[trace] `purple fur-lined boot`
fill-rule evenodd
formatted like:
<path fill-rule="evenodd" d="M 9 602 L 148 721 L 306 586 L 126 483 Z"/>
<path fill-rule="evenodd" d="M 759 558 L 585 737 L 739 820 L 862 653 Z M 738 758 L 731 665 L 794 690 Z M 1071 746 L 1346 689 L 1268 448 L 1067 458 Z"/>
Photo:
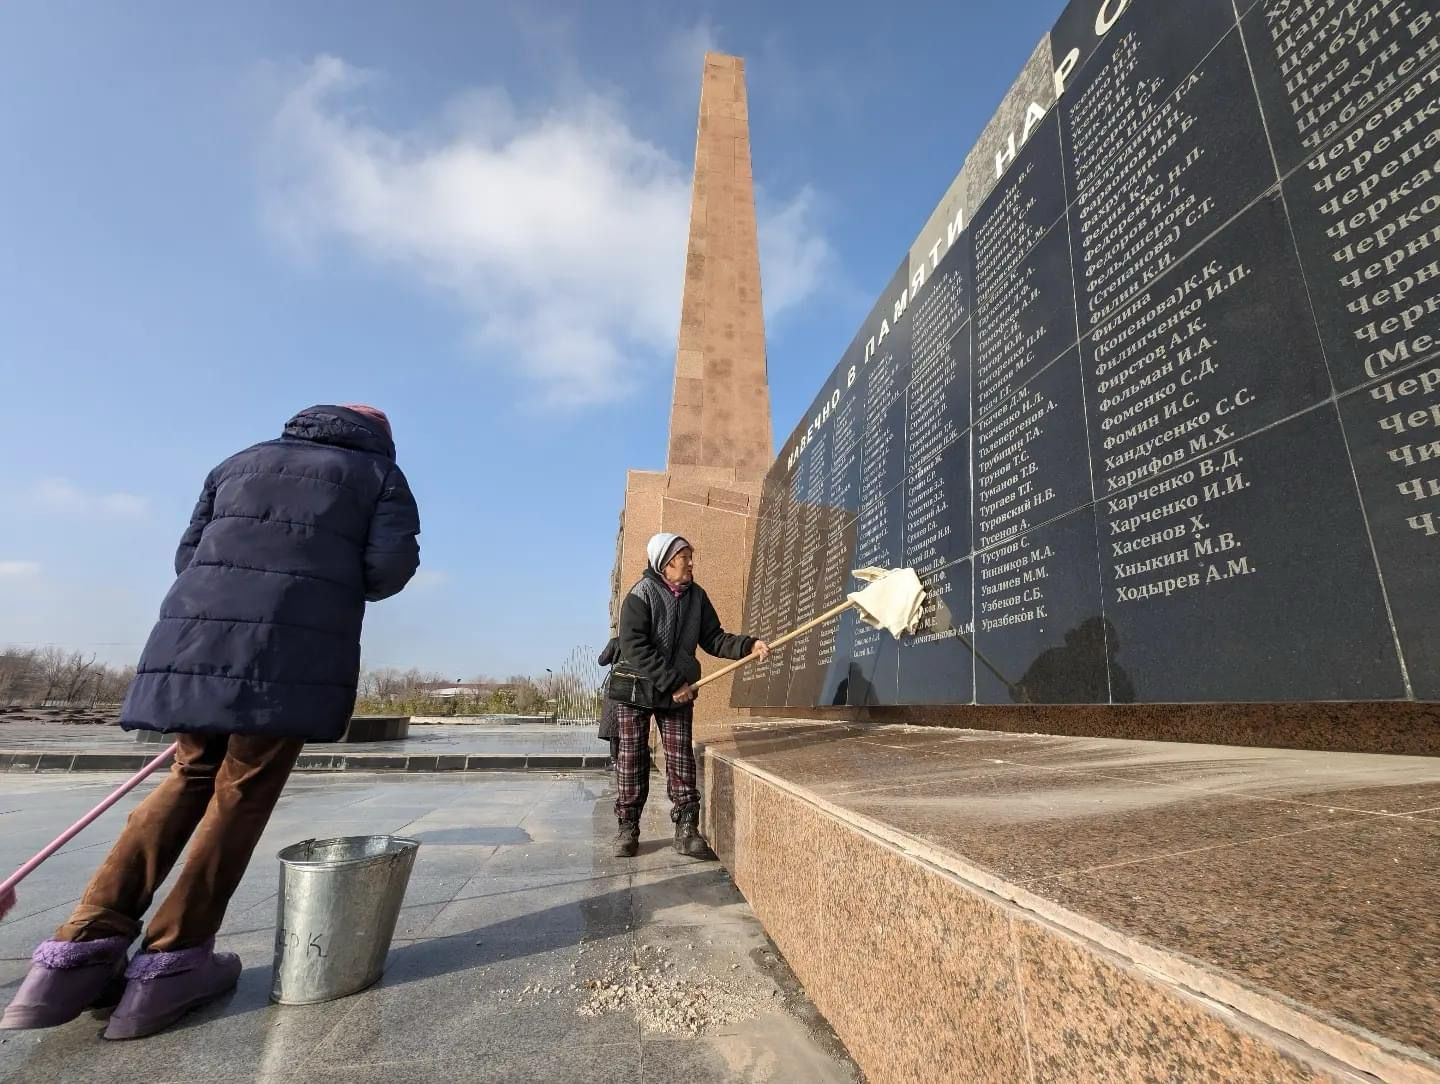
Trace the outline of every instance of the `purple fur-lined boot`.
<path fill-rule="evenodd" d="M 141 952 L 133 960 L 124 974 L 128 981 L 119 1004 L 110 1018 L 104 1037 L 111 1040 L 137 1039 L 152 1035 L 169 1027 L 189 1012 L 227 993 L 236 986 L 243 967 L 239 957 L 231 953 L 215 953 L 213 938 L 195 948 L 166 952 Z"/>
<path fill-rule="evenodd" d="M 115 937 L 83 942 L 45 941 L 34 952 L 30 969 L 0 1020 L 0 1029 L 11 1030 L 55 1027 L 73 1021 L 88 1009 L 113 1007 L 119 999 L 123 984 L 129 938 Z"/>

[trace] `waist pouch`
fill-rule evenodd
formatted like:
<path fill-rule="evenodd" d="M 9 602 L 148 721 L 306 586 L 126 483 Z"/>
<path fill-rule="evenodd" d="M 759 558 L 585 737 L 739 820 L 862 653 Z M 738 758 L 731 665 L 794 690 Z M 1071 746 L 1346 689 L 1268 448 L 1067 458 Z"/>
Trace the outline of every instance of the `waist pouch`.
<path fill-rule="evenodd" d="M 620 663 L 613 668 L 606 686 L 606 695 L 608 699 L 637 706 L 650 707 L 660 702 L 656 687 L 652 681 L 624 663 Z"/>

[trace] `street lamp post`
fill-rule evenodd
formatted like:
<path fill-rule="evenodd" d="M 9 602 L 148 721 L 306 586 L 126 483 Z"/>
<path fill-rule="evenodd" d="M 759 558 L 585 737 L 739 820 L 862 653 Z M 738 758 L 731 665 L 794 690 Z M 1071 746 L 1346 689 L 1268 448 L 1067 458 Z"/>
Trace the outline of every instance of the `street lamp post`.
<path fill-rule="evenodd" d="M 552 669 L 547 667 L 545 671 L 550 677 L 548 690 L 552 713 L 552 725 L 558 725 L 558 718 L 559 710 L 557 682 Z"/>

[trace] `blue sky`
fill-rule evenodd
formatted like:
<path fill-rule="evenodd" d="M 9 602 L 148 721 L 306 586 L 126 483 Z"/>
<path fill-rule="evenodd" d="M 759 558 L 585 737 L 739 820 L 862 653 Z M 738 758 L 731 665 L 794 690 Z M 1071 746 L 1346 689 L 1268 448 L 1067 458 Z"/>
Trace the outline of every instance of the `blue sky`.
<path fill-rule="evenodd" d="M 370 609 L 364 645 L 367 666 L 421 666 L 458 677 L 535 672 L 606 636 L 608 582 L 626 468 L 663 469 L 701 55 L 709 47 L 746 56 L 777 443 L 805 410 L 1032 48 L 1060 11 L 1060 0 L 970 0 L 966 4 L 674 3 L 305 2 L 80 4 L 62 0 L 11 0 L 0 9 L 0 510 L 0 644 L 55 643 L 133 662 L 171 576 L 172 551 L 206 471 L 232 451 L 277 434 L 287 416 L 314 402 L 371 401 L 393 417 L 400 459 L 421 504 L 423 572 L 402 597 Z"/>

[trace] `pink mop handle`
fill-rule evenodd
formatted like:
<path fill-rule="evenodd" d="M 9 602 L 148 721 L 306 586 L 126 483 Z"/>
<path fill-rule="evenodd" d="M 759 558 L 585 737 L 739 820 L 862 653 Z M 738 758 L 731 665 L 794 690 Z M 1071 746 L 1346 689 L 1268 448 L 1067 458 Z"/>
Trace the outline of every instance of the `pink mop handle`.
<path fill-rule="evenodd" d="M 13 889 L 41 864 L 105 812 L 142 781 L 158 769 L 177 750 L 178 742 L 174 742 L 166 749 L 22 866 L 0 885 L 0 898 Z"/>

